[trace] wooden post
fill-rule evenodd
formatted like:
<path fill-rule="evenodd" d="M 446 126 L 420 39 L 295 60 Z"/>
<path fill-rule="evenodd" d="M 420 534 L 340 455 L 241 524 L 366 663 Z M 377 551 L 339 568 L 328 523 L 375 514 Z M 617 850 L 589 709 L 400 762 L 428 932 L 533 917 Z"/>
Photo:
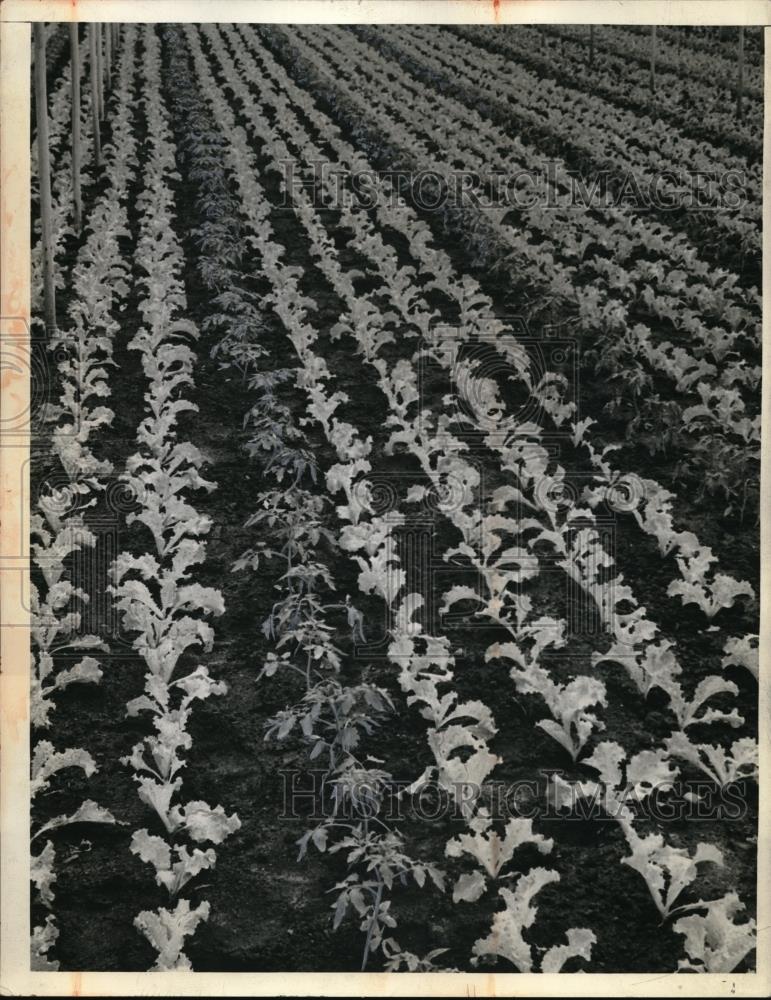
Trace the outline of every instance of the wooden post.
<path fill-rule="evenodd" d="M 96 25 L 92 23 L 89 27 L 89 53 L 91 90 L 92 124 L 94 139 L 94 155 L 96 166 L 101 166 L 101 149 L 98 95 L 98 79 Z"/>
<path fill-rule="evenodd" d="M 590 34 L 589 57 L 589 63 L 590 67 L 594 67 L 595 43 L 595 27 L 594 24 L 590 25 Z"/>
<path fill-rule="evenodd" d="M 47 97 L 46 88 L 46 45 L 45 24 L 36 21 L 34 28 L 36 122 L 39 184 L 39 199 L 41 222 L 41 245 L 43 257 L 44 307 L 46 329 L 51 332 L 56 330 L 56 317 L 51 194 Z"/>
<path fill-rule="evenodd" d="M 651 92 L 655 94 L 656 86 L 656 67 L 657 45 L 657 26 L 653 25 L 651 29 L 651 43 L 650 66 L 650 82 Z"/>
<path fill-rule="evenodd" d="M 104 120 L 104 69 L 102 29 L 101 24 L 95 22 L 96 56 L 97 80 L 98 99 L 97 102 L 99 119 Z"/>
<path fill-rule="evenodd" d="M 76 233 L 80 233 L 82 222 L 81 176 L 81 127 L 80 58 L 78 24 L 69 25 L 71 57 L 71 114 L 72 136 L 72 159 L 74 210 L 74 226 Z"/>
<path fill-rule="evenodd" d="M 105 63 L 107 90 L 111 90 L 112 62 L 112 23 L 105 26 L 105 35 L 104 39 L 105 47 Z"/>
<path fill-rule="evenodd" d="M 741 123 L 743 115 L 743 88 L 744 66 L 744 27 L 739 27 L 738 65 L 737 92 L 736 98 L 737 102 L 737 119 Z"/>

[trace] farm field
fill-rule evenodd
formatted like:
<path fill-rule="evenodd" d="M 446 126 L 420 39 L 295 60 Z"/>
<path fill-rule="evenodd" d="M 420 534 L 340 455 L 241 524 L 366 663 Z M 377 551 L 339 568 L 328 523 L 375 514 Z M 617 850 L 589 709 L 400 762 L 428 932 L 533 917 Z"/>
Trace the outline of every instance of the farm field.
<path fill-rule="evenodd" d="M 32 134 L 32 344 L 40 380 L 31 487 L 32 968 L 43 970 L 653 972 L 751 972 L 756 965 L 763 42 L 760 29 L 634 28 L 122 24 L 45 27 L 36 37 Z"/>

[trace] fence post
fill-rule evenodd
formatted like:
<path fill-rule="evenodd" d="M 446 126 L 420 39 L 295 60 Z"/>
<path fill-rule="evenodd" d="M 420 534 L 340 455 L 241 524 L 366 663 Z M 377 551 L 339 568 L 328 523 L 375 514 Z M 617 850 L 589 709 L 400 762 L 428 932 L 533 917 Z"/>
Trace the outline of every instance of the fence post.
<path fill-rule="evenodd" d="M 103 33 L 101 23 L 96 23 L 96 50 L 98 81 L 98 110 L 100 121 L 104 119 L 104 64 Z"/>
<path fill-rule="evenodd" d="M 81 231 L 82 219 L 81 177 L 81 129 L 80 56 L 78 23 L 69 25 L 71 57 L 71 106 L 72 146 L 72 162 L 74 209 L 74 227 L 77 233 Z"/>
<path fill-rule="evenodd" d="M 112 66 L 112 23 L 105 26 L 104 38 L 105 52 L 105 64 L 107 91 L 109 92 L 111 88 Z"/>
<path fill-rule="evenodd" d="M 41 222 L 41 245 L 43 257 L 44 297 L 44 312 L 47 331 L 56 331 L 55 283 L 54 274 L 52 219 L 48 117 L 46 83 L 46 44 L 45 25 L 37 21 L 34 25 L 36 123 L 37 133 L 39 189 L 39 198 Z"/>
<path fill-rule="evenodd" d="M 91 96 L 92 115 L 94 139 L 94 152 L 96 167 L 101 166 L 101 149 L 99 103 L 96 25 L 92 22 L 89 26 L 89 44 L 90 66 Z"/>
<path fill-rule="evenodd" d="M 744 69 L 744 28 L 742 25 L 739 29 L 738 64 L 737 95 L 736 94 L 737 106 L 737 119 L 741 123 L 743 115 L 743 91 Z"/>

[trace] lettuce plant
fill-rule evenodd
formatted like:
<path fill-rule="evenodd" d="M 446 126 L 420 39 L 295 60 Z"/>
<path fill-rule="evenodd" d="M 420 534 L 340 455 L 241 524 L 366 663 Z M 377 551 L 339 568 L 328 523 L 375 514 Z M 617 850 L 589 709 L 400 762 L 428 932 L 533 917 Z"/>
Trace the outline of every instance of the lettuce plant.
<path fill-rule="evenodd" d="M 490 879 L 497 879 L 503 867 L 511 861 L 518 847 L 528 844 L 534 845 L 541 854 L 548 854 L 553 846 L 553 840 L 536 833 L 532 830 L 532 820 L 516 817 L 508 820 L 502 837 L 492 829 L 492 820 L 487 809 L 481 807 L 469 824 L 472 833 L 462 834 L 446 843 L 445 854 L 449 857 L 459 857 L 464 853 L 473 856 Z M 477 870 L 469 875 L 461 875 L 454 888 L 452 901 L 457 902 L 461 900 L 473 902 L 483 894 L 487 886 L 486 880 L 481 871 Z"/>
<path fill-rule="evenodd" d="M 75 650 L 103 651 L 108 647 L 98 636 L 80 632 L 82 612 L 74 609 L 88 602 L 88 593 L 64 577 L 67 572 L 65 561 L 68 556 L 96 543 L 96 536 L 75 518 L 62 524 L 55 533 L 47 528 L 41 516 L 36 514 L 31 517 L 32 541 L 32 565 L 39 570 L 46 586 L 43 591 L 31 582 L 30 593 L 32 618 L 31 639 L 33 653 L 30 714 L 33 726 L 46 727 L 50 724 L 50 714 L 55 707 L 54 694 L 74 683 L 99 683 L 103 674 L 98 660 L 88 655 L 64 669 L 57 669 L 56 658 Z"/>
<path fill-rule="evenodd" d="M 720 663 L 724 669 L 728 666 L 741 666 L 751 673 L 755 680 L 759 680 L 759 637 L 755 635 L 748 635 L 741 637 L 732 637 L 727 640 L 724 646 L 725 655 Z"/>
<path fill-rule="evenodd" d="M 206 900 L 193 909 L 187 899 L 179 899 L 172 911 L 162 907 L 155 911 L 142 911 L 134 920 L 135 927 L 143 934 L 158 953 L 156 961 L 150 971 L 162 971 L 191 970 L 191 963 L 183 951 L 185 939 L 193 934 L 201 922 L 209 919 L 210 905 Z"/>
<path fill-rule="evenodd" d="M 49 740 L 41 740 L 36 743 L 32 754 L 30 792 L 33 803 L 36 796 L 47 791 L 54 776 L 67 768 L 80 768 L 88 778 L 97 771 L 97 765 L 90 753 L 80 748 L 70 748 L 58 752 Z M 55 898 L 53 887 L 56 880 L 56 852 L 53 840 L 46 839 L 43 847 L 36 853 L 32 850 L 30 862 L 30 877 L 34 886 L 37 901 L 50 910 Z M 54 817 L 42 824 L 34 824 L 31 839 L 31 846 L 40 837 L 67 826 L 80 823 L 113 824 L 117 822 L 110 811 L 99 806 L 91 800 L 85 800 L 73 813 Z M 55 914 L 49 912 L 43 925 L 33 927 L 31 945 L 31 968 L 36 971 L 57 971 L 59 963 L 47 956 L 59 937 Z"/>
<path fill-rule="evenodd" d="M 710 574 L 710 564 L 716 561 L 710 548 L 703 547 L 687 555 L 678 555 L 677 560 L 683 579 L 670 584 L 667 591 L 668 595 L 680 597 L 683 604 L 696 603 L 710 620 L 722 609 L 732 607 L 738 597 L 743 596 L 754 600 L 755 594 L 753 588 L 745 581 L 738 581 L 723 573 Z"/>
<path fill-rule="evenodd" d="M 520 972 L 528 973 L 533 971 L 536 963 L 535 948 L 525 940 L 523 932 L 534 924 L 538 911 L 532 902 L 537 893 L 546 886 L 561 880 L 558 872 L 542 868 L 535 868 L 524 874 L 520 874 L 513 890 L 503 887 L 499 888 L 499 896 L 505 907 L 495 913 L 490 934 L 485 938 L 478 939 L 473 946 L 473 965 L 488 956 L 505 958 Z M 592 947 L 596 942 L 596 937 L 592 931 L 582 928 L 570 928 L 567 932 L 567 944 L 551 946 L 540 959 L 540 972 L 559 972 L 568 959 L 580 957 L 590 961 Z"/>
<path fill-rule="evenodd" d="M 683 892 L 695 882 L 699 873 L 699 866 L 708 863 L 723 866 L 723 854 L 715 845 L 699 842 L 693 851 L 667 843 L 662 833 L 652 833 L 641 836 L 635 829 L 634 805 L 643 801 L 656 789 L 663 790 L 670 786 L 678 772 L 666 758 L 664 750 L 644 751 L 628 759 L 620 744 L 607 741 L 598 745 L 592 756 L 583 762 L 599 772 L 603 788 L 599 789 L 595 783 L 581 783 L 573 788 L 573 793 L 602 802 L 605 809 L 620 825 L 630 852 L 621 861 L 640 874 L 645 881 L 653 901 L 663 920 L 698 905 L 678 903 Z M 571 794 L 560 780 L 555 786 L 558 803 L 571 804 Z"/>
<path fill-rule="evenodd" d="M 735 741 L 729 750 L 719 745 L 694 744 L 684 732 L 676 732 L 665 740 L 664 744 L 669 755 L 691 763 L 718 785 L 722 787 L 733 782 L 749 778 L 757 780 L 759 763 L 757 741 L 749 736 Z"/>
<path fill-rule="evenodd" d="M 745 908 L 735 892 L 729 892 L 721 899 L 701 904 L 707 913 L 694 913 L 680 919 L 672 926 L 675 932 L 685 937 L 685 950 L 688 957 L 680 961 L 678 968 L 683 971 L 710 973 L 725 973 L 733 971 L 756 945 L 756 923 L 752 918 L 740 924 L 735 922 L 735 916 Z"/>
<path fill-rule="evenodd" d="M 663 919 L 684 908 L 676 905 L 682 894 L 697 878 L 699 865 L 707 863 L 723 865 L 723 855 L 716 846 L 700 842 L 692 854 L 685 848 L 677 848 L 667 844 L 661 834 L 650 834 L 640 838 L 629 825 L 624 831 L 630 848 L 630 854 L 622 859 L 623 863 L 634 869 L 644 878 L 652 898 Z"/>
<path fill-rule="evenodd" d="M 435 760 L 410 787 L 410 792 L 415 792 L 435 777 L 439 787 L 456 801 L 464 816 L 470 820 L 486 779 L 501 759 L 488 748 L 487 742 L 497 731 L 492 715 L 487 707 L 479 701 L 459 701 L 456 692 L 439 693 L 439 687 L 450 683 L 453 676 L 451 669 L 452 660 L 447 639 L 420 635 L 421 627 L 412 621 L 412 616 L 424 600 L 419 594 L 405 596 L 397 616 L 397 625 L 388 653 L 390 659 L 400 667 L 399 681 L 410 705 L 420 705 L 420 714 L 432 724 L 426 736 Z"/>

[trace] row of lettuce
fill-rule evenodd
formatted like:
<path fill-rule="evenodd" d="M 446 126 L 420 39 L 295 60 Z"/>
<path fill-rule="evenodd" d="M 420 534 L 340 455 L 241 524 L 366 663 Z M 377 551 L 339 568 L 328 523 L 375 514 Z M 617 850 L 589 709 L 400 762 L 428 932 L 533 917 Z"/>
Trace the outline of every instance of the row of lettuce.
<path fill-rule="evenodd" d="M 344 121 L 371 156 L 374 167 L 417 179 L 418 191 L 402 186 L 398 193 L 420 206 L 428 202 L 432 217 L 452 227 L 480 264 L 512 281 L 512 295 L 526 304 L 525 318 L 534 323 L 561 323 L 593 363 L 594 372 L 614 386 L 600 432 L 622 445 L 640 439 L 654 455 L 666 442 L 685 459 L 679 463 L 681 481 L 727 499 L 727 511 L 744 516 L 749 491 L 756 509 L 759 483 L 759 294 L 728 267 L 716 266 L 695 242 L 656 219 L 614 203 L 606 208 L 580 211 L 570 203 L 571 171 L 565 163 L 526 143 L 497 119 L 488 106 L 510 85 L 510 67 L 491 68 L 491 81 L 479 83 L 474 68 L 479 52 L 450 35 L 446 53 L 424 32 L 364 30 L 364 42 L 339 29 L 308 28 L 279 36 L 294 53 L 301 80 L 322 96 L 337 122 Z M 505 178 L 522 200 L 489 203 L 492 174 Z M 628 414 L 620 441 L 613 408 Z M 527 90 L 517 87 L 510 99 L 522 103 Z M 529 93 L 540 103 L 540 85 L 535 79 Z M 526 112 L 543 120 L 541 103 Z M 564 114 L 559 134 L 574 117 Z M 730 210 L 725 216 L 735 222 L 739 212 Z M 457 199 L 460 169 L 463 198 Z M 746 223 L 757 236 L 757 224 Z"/>
<path fill-rule="evenodd" d="M 188 321 L 182 277 L 185 259 L 174 232 L 175 206 L 170 183 L 178 174 L 160 82 L 160 42 L 153 28 L 124 27 L 112 117 L 112 142 L 105 150 L 103 189 L 91 207 L 85 238 L 72 271 L 73 295 L 67 320 L 49 344 L 57 353 L 61 403 L 54 414 L 53 449 L 63 474 L 42 483 L 33 522 L 33 562 L 46 586 L 32 585 L 32 645 L 33 797 L 47 790 L 55 773 L 74 766 L 91 776 L 98 766 L 90 752 L 70 747 L 61 750 L 36 734 L 51 727 L 55 692 L 75 683 L 99 683 L 105 674 L 94 652 L 110 653 L 107 635 L 84 633 L 81 608 L 99 591 L 111 593 L 123 629 L 145 666 L 145 692 L 127 703 L 126 715 L 148 717 L 148 733 L 121 762 L 133 771 L 141 801 L 160 821 L 163 837 L 141 828 L 132 832 L 129 850 L 153 867 L 156 883 L 166 889 L 172 906 L 138 912 L 134 922 L 157 952 L 156 969 L 190 967 L 183 950 L 184 940 L 209 913 L 205 899 L 193 907 L 179 893 L 192 877 L 216 864 L 215 850 L 198 844 L 220 844 L 241 826 L 237 816 L 203 801 L 180 799 L 185 753 L 192 745 L 188 723 L 195 702 L 228 691 L 201 663 L 184 673 L 179 666 L 193 647 L 211 650 L 215 632 L 206 619 L 223 613 L 222 594 L 195 581 L 195 569 L 206 557 L 204 538 L 212 522 L 193 508 L 190 494 L 216 487 L 199 474 L 203 459 L 194 444 L 178 436 L 179 415 L 197 408 L 185 395 L 194 384 L 196 328 Z M 119 469 L 104 454 L 115 413 L 103 403 L 113 392 L 115 374 L 114 347 L 126 321 L 125 309 L 135 295 L 142 324 L 127 347 L 139 353 L 146 382 L 143 417 L 137 430 L 136 450 Z M 88 798 L 72 813 L 37 823 L 33 835 L 32 878 L 37 893 L 33 904 L 52 910 L 32 932 L 32 967 L 53 970 L 59 965 L 50 952 L 58 937 L 55 910 L 56 853 L 51 833 L 69 824 L 125 822 Z M 131 498 L 125 524 L 143 526 L 145 551 L 121 551 L 110 565 L 72 558 L 85 548 L 105 544 L 88 526 L 88 516 L 117 478 Z M 138 223 L 133 233 L 128 215 L 129 186 L 142 185 L 135 207 Z M 141 266 L 133 271 L 121 237 L 134 241 Z M 136 151 L 140 116 L 147 133 L 141 164 Z M 71 666 L 72 650 L 90 652 Z M 141 53 L 141 98 L 136 100 Z"/>

